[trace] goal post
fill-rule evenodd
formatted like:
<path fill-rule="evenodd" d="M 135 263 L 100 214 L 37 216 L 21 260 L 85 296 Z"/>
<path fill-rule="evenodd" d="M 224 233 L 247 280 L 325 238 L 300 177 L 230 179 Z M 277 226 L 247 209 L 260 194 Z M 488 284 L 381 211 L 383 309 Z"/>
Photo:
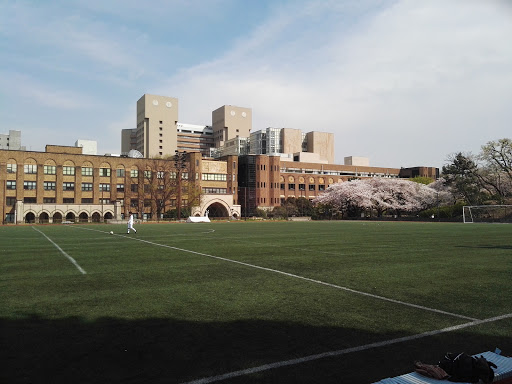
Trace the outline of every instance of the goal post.
<path fill-rule="evenodd" d="M 512 205 L 477 205 L 473 206 L 463 206 L 463 223 L 512 223 Z"/>

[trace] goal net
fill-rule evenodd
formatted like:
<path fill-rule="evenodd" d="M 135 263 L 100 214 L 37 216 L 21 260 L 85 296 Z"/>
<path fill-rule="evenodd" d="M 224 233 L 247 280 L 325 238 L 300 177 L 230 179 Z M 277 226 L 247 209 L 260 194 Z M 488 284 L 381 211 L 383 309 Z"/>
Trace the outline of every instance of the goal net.
<path fill-rule="evenodd" d="M 463 223 L 512 223 L 512 205 L 481 205 L 477 206 L 463 206 Z"/>

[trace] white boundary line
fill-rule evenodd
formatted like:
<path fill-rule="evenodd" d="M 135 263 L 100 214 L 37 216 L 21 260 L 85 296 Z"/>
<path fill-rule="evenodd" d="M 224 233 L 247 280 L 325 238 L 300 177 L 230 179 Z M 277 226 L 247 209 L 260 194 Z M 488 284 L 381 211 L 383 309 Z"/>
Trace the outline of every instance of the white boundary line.
<path fill-rule="evenodd" d="M 182 384 L 203 384 L 215 382 L 223 380 L 252 374 L 277 368 L 299 364 L 328 357 L 333 357 L 367 350 L 418 339 L 458 330 L 479 325 L 490 322 L 493 322 L 509 318 L 512 318 L 512 313 L 482 320 L 478 320 L 463 324 L 413 335 L 364 345 L 340 350 L 326 352 L 307 356 L 300 358 L 271 363 L 255 367 L 242 370 L 234 371 L 220 375 L 202 378 L 197 380 L 190 381 Z"/>
<path fill-rule="evenodd" d="M 53 241 L 45 234 L 44 233 L 33 226 L 32 225 L 32 229 L 33 229 L 41 234 L 51 243 L 76 267 L 82 274 L 86 274 L 85 270 L 81 268 L 81 266 L 58 245 Z"/>
<path fill-rule="evenodd" d="M 176 250 L 180 251 L 208 257 L 241 265 L 252 268 L 258 269 L 283 275 L 294 278 L 299 279 L 334 288 L 376 299 L 385 301 L 422 310 L 441 314 L 468 320 L 475 321 L 479 319 L 436 309 L 389 298 L 337 285 L 301 276 L 278 270 L 238 261 L 230 259 L 189 250 L 167 245 L 160 244 L 134 237 L 123 235 L 115 235 L 117 236 L 134 240 L 152 245 Z M 88 228 L 78 227 L 77 226 L 71 228 L 75 228 L 107 233 L 106 232 Z"/>

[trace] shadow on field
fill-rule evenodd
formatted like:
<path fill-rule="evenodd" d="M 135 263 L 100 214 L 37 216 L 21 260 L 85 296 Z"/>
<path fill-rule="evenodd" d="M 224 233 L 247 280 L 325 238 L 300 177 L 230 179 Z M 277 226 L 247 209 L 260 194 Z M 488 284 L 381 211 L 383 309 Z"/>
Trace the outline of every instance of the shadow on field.
<path fill-rule="evenodd" d="M 35 316 L 23 319 L 0 319 L 1 355 L 0 383 L 178 383 L 270 363 L 405 336 L 401 334 L 378 335 L 360 330 L 304 326 L 300 324 L 249 320 L 230 323 L 196 323 L 169 319 L 129 320 L 106 318 L 91 322 L 76 318 L 49 320 Z M 299 364 L 223 381 L 220 383 L 368 383 L 411 371 L 413 361 L 417 359 L 434 364 L 447 351 L 475 353 L 491 350 L 498 346 L 506 353 L 512 353 L 512 338 L 473 334 L 470 327 L 463 332 L 446 334 L 350 354 Z"/>

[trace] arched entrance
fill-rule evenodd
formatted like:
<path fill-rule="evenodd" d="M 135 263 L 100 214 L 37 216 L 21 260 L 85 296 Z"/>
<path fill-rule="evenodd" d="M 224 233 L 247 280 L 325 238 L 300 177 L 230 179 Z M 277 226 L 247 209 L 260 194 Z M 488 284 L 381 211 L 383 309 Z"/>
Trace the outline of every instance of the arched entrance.
<path fill-rule="evenodd" d="M 81 214 L 80 212 L 79 218 L 79 222 L 88 222 L 89 217 L 88 217 L 87 213 L 83 212 Z"/>
<path fill-rule="evenodd" d="M 26 214 L 25 218 L 25 222 L 28 223 L 35 223 L 35 214 L 32 212 L 30 212 Z"/>
<path fill-rule="evenodd" d="M 70 212 L 66 214 L 66 221 L 76 222 L 75 221 L 75 214 L 72 212 Z"/>
<path fill-rule="evenodd" d="M 113 219 L 113 216 L 111 212 L 106 212 L 104 216 L 105 221 L 106 220 L 110 220 Z"/>
<path fill-rule="evenodd" d="M 49 217 L 48 213 L 44 212 L 42 212 L 39 217 L 39 223 L 49 223 Z"/>
<path fill-rule="evenodd" d="M 56 212 L 53 216 L 53 223 L 61 223 L 62 221 L 62 214 L 58 212 Z"/>
<path fill-rule="evenodd" d="M 208 217 L 211 218 L 226 218 L 230 216 L 230 215 L 228 211 L 225 206 L 217 202 L 214 203 L 207 207 L 208 213 Z"/>
<path fill-rule="evenodd" d="M 101 219 L 101 215 L 97 212 L 94 212 L 92 215 L 92 222 L 99 223 Z"/>

